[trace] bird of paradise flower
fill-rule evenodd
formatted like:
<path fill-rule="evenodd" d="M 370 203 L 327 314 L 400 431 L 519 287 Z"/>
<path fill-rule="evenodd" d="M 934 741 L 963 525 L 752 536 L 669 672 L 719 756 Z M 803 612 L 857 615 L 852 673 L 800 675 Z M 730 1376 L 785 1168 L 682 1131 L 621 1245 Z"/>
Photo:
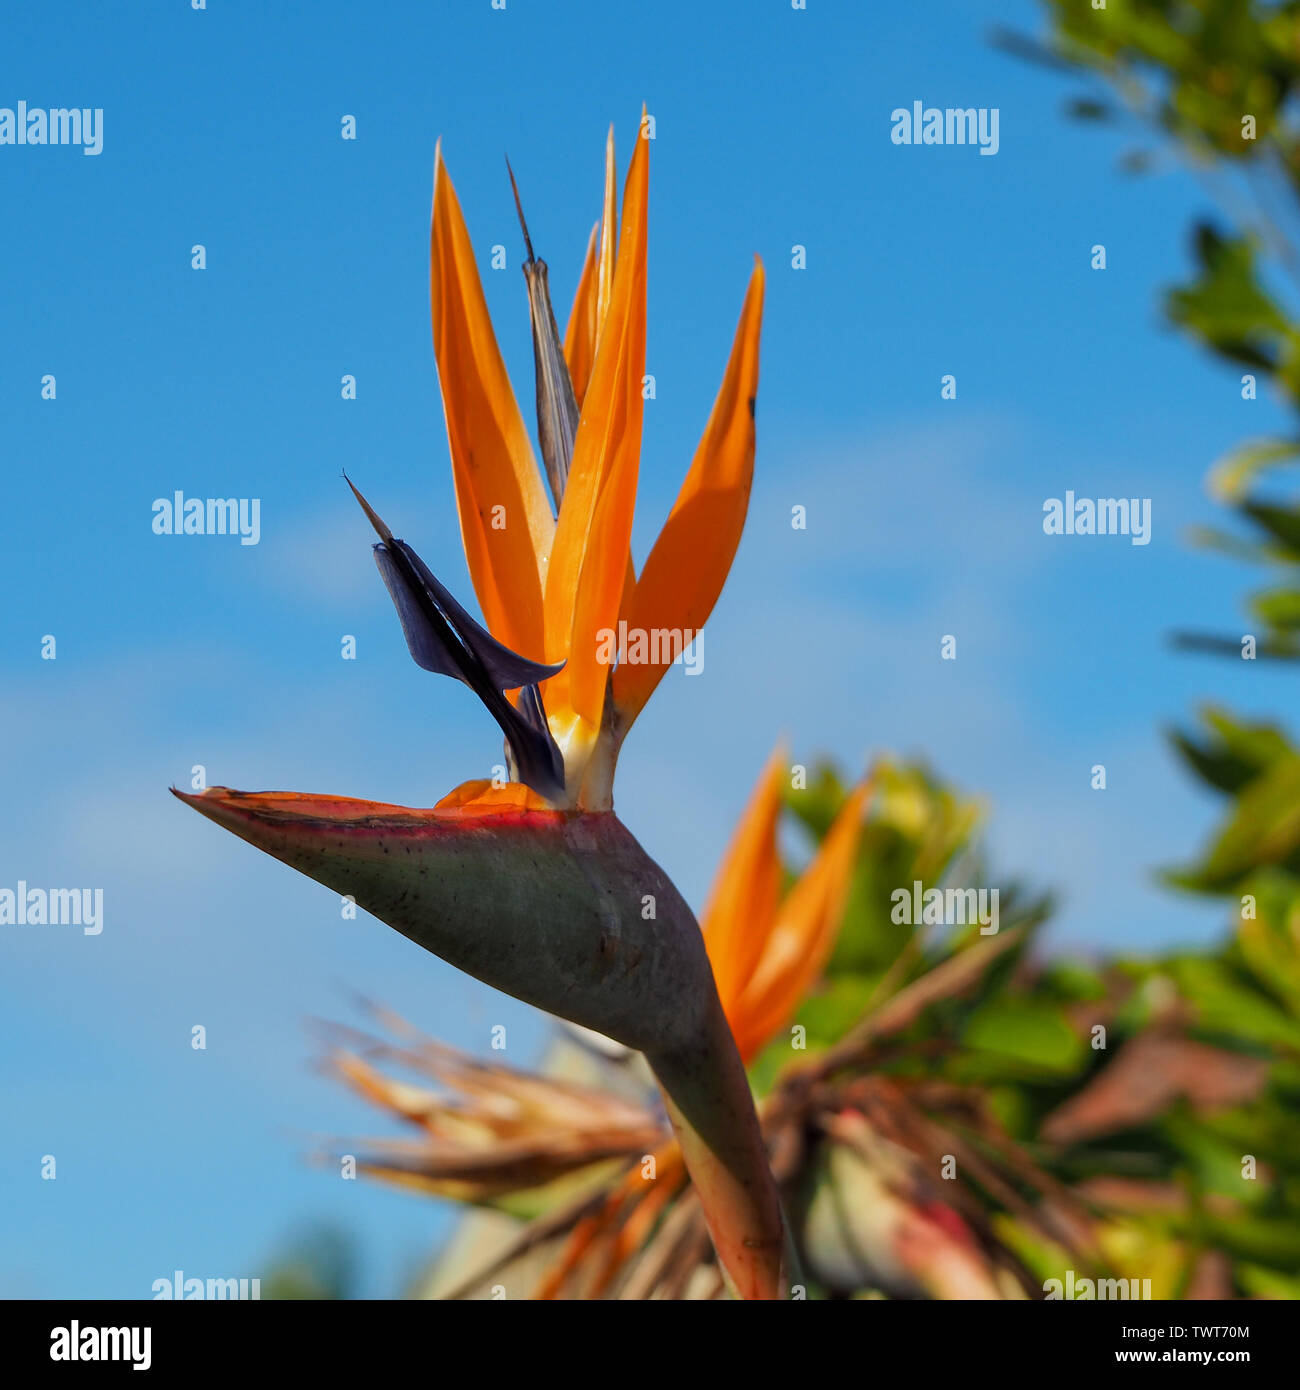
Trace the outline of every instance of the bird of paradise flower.
<path fill-rule="evenodd" d="M 243 793 L 218 786 L 182 799 L 208 818 L 342 894 L 437 955 L 506 992 L 644 1053 L 658 1080 L 730 1288 L 742 1298 L 778 1298 L 786 1283 L 784 1226 L 750 1092 L 699 929 L 681 895 L 613 814 L 613 774 L 622 741 L 673 659 L 660 649 L 650 661 L 607 660 L 608 631 L 699 631 L 721 591 L 742 531 L 752 479 L 763 270 L 754 268 L 721 388 L 679 496 L 639 576 L 630 552 L 643 414 L 649 149 L 643 114 L 618 221 L 612 133 L 607 143 L 604 214 L 590 244 L 564 343 L 554 322 L 545 265 L 530 252 L 525 268 L 535 351 L 538 430 L 553 511 L 495 339 L 462 212 L 438 147 L 431 233 L 431 315 L 462 537 L 486 627 L 477 623 L 357 491 L 379 539 L 374 554 L 417 664 L 469 684 L 503 729 L 512 782 L 468 781 L 428 811 L 299 792 Z M 751 950 L 743 944 L 724 954 L 743 964 Z"/>

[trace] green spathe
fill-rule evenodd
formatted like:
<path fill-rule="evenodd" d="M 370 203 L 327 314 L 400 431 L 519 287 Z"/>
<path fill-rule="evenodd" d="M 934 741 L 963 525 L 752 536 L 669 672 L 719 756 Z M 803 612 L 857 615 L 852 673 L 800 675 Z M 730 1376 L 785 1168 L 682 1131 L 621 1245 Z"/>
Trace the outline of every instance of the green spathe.
<path fill-rule="evenodd" d="M 740 1297 L 773 1297 L 783 1285 L 784 1226 L 744 1068 L 718 998 L 702 935 L 691 911 L 666 875 L 612 813 L 579 814 L 515 809 L 489 814 L 418 810 L 338 798 L 282 793 L 242 793 L 216 786 L 196 795 L 174 793 L 201 814 L 356 903 L 430 952 L 498 989 L 643 1052 L 658 1079 L 725 1273 Z"/>
<path fill-rule="evenodd" d="M 697 982 L 710 970 L 699 926 L 672 883 L 612 813 L 569 816 L 550 811 L 460 818 L 374 805 L 372 815 L 357 814 L 366 804 L 335 798 L 292 799 L 213 788 L 181 798 L 205 816 L 356 903 L 422 947 L 495 988 L 645 1052 L 672 1050 L 698 1036 L 703 1022 Z M 337 819 L 321 809 L 333 805 L 342 813 Z"/>

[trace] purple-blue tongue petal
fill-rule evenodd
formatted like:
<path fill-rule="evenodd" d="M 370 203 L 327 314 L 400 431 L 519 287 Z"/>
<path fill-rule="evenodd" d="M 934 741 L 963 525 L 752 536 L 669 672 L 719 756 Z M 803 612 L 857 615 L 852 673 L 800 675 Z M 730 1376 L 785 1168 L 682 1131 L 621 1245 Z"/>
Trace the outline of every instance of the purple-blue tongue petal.
<path fill-rule="evenodd" d="M 395 537 L 349 480 L 349 484 L 382 541 L 373 547 L 377 567 L 394 604 L 411 656 L 422 669 L 461 681 L 474 691 L 503 731 L 517 778 L 546 798 L 558 801 L 566 791 L 563 759 L 549 729 L 538 685 L 564 667 L 531 661 L 502 644 L 468 614 L 405 541 Z M 504 690 L 521 689 L 518 709 L 505 698 Z"/>
<path fill-rule="evenodd" d="M 406 542 L 395 538 L 390 544 L 400 550 L 416 572 L 430 597 L 462 644 L 470 649 L 499 689 L 506 690 L 539 684 L 562 670 L 565 662 L 549 665 L 527 659 L 498 641 L 467 613 Z M 404 603 L 388 574 L 393 562 L 388 558 L 388 569 L 380 555 L 386 547 L 379 545 L 374 548 L 381 572 L 397 607 L 409 647 L 418 664 L 425 665 L 417 653 L 408 622 L 409 604 Z M 460 677 L 460 672 L 426 665 L 425 668 Z M 425 622 L 425 638 L 432 636 L 436 646 L 437 638 Z M 415 609 L 417 627 L 420 609 Z"/>

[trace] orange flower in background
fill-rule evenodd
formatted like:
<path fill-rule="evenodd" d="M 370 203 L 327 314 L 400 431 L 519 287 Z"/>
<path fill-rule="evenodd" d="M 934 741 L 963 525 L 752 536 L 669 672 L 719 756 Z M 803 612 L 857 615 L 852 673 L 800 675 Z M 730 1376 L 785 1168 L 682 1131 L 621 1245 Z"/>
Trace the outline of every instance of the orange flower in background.
<path fill-rule="evenodd" d="M 780 899 L 781 863 L 776 840 L 787 751 L 779 746 L 768 761 L 723 858 L 708 902 L 700 920 L 719 995 L 743 1061 L 750 1062 L 793 1013 L 820 976 L 830 956 L 850 890 L 864 808 L 870 796 L 870 781 L 863 781 L 850 793 L 813 860 L 784 898 Z"/>

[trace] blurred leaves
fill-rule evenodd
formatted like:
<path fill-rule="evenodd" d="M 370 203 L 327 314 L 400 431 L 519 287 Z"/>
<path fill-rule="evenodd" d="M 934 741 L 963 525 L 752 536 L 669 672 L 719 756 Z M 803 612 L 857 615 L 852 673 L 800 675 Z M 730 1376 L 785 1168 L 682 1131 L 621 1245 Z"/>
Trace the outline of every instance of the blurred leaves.
<path fill-rule="evenodd" d="M 1256 273 L 1254 248 L 1245 238 L 1226 239 L 1209 223 L 1198 224 L 1194 237 L 1199 273 L 1194 281 L 1169 293 L 1166 308 L 1169 319 L 1198 335 L 1220 355 L 1282 378 L 1290 385 L 1295 385 L 1300 342 L 1281 310 L 1259 284 Z"/>
<path fill-rule="evenodd" d="M 1003 46 L 1019 54 L 1038 46 L 1059 69 L 1085 77 L 1097 90 L 1069 98 L 1068 110 L 1078 118 L 1095 121 L 1101 111 L 1118 111 L 1183 159 L 1216 199 L 1225 227 L 1202 218 L 1192 230 L 1193 276 L 1165 296 L 1166 316 L 1239 375 L 1240 398 L 1253 401 L 1266 387 L 1291 410 L 1300 410 L 1300 127 L 1293 114 L 1300 81 L 1300 4 L 1249 0 L 1121 0 L 1096 9 L 1090 0 L 1043 0 L 1049 27 L 1045 40 L 999 38 Z M 1200 542 L 1268 569 L 1268 586 L 1248 601 L 1254 650 L 1243 650 L 1242 636 L 1179 633 L 1176 641 L 1184 648 L 1239 658 L 1300 659 L 1300 505 L 1295 497 L 1261 497 L 1257 490 L 1300 462 L 1300 440 L 1284 437 L 1247 438 L 1227 452 L 1210 470 L 1209 490 L 1234 510 L 1242 535 L 1200 529 Z"/>
<path fill-rule="evenodd" d="M 357 1253 L 353 1239 L 345 1232 L 330 1224 L 323 1223 L 304 1230 L 289 1240 L 261 1277 L 261 1294 L 263 1299 L 297 1301 L 345 1300 L 357 1297 Z"/>
<path fill-rule="evenodd" d="M 1239 499 L 1265 470 L 1300 457 L 1300 442 L 1282 438 L 1266 438 L 1246 441 L 1230 450 L 1210 471 L 1209 487 L 1221 500 L 1229 502 Z M 1300 548 L 1296 548 L 1294 534 L 1288 534 L 1285 542 L 1294 554 L 1300 554 Z"/>

